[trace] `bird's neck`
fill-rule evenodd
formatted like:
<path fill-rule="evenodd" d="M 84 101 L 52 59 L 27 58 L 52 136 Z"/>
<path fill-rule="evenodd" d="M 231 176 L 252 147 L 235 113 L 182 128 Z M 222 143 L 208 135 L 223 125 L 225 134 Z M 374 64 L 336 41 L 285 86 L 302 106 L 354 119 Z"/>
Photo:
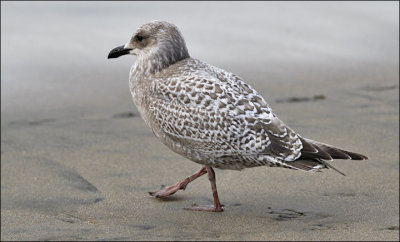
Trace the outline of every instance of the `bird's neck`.
<path fill-rule="evenodd" d="M 162 70 L 167 67 L 176 63 L 177 62 L 190 57 L 187 50 L 185 45 L 178 49 L 174 46 L 166 46 L 162 49 L 158 49 L 152 52 L 151 51 L 138 56 L 137 60 L 132 69 L 132 74 L 138 77 L 142 76 L 143 77 L 154 74 Z"/>

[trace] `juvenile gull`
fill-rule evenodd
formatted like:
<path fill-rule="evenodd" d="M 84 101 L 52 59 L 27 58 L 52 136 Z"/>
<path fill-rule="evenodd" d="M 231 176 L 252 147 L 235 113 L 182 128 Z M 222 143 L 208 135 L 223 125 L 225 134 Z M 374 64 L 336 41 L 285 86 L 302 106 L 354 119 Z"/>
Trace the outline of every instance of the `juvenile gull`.
<path fill-rule="evenodd" d="M 336 159 L 364 160 L 366 156 L 341 149 L 319 142 L 302 137 L 282 122 L 273 112 L 263 97 L 240 77 L 196 59 L 190 57 L 181 33 L 175 25 L 162 21 L 154 21 L 142 25 L 124 46 L 113 48 L 107 58 L 115 58 L 127 54 L 137 55 L 137 59 L 130 72 L 129 85 L 135 105 L 146 123 L 163 143 L 175 152 L 204 166 L 191 176 L 173 185 L 149 194 L 159 198 L 171 195 L 181 189 L 185 189 L 190 182 L 207 173 L 210 181 L 214 199 L 214 206 L 192 206 L 188 210 L 223 212 L 223 206 L 219 201 L 213 168 L 240 170 L 245 168 L 261 166 L 280 167 L 308 171 L 318 171 L 324 168 L 331 168 L 344 175 L 327 162 Z"/>

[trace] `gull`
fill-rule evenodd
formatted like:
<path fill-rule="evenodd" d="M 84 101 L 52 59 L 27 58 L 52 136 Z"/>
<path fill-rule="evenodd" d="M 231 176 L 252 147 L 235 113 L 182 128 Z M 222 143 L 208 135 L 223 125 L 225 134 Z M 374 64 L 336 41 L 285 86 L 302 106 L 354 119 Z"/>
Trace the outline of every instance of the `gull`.
<path fill-rule="evenodd" d="M 210 181 L 215 205 L 189 207 L 188 210 L 221 212 L 225 209 L 218 197 L 214 168 L 236 170 L 258 166 L 279 167 L 307 171 L 319 171 L 324 168 L 331 168 L 343 174 L 328 163 L 334 159 L 365 160 L 366 156 L 345 150 L 303 137 L 293 130 L 277 117 L 265 100 L 258 92 L 237 75 L 190 57 L 184 38 L 178 28 L 173 24 L 163 21 L 153 21 L 140 26 L 126 44 L 115 48 L 110 51 L 108 58 L 115 58 L 128 54 L 138 56 L 130 71 L 129 85 L 133 100 L 142 118 L 159 140 L 173 151 L 201 165 L 201 169 L 191 176 L 171 186 L 163 187 L 158 192 L 150 192 L 150 195 L 160 198 L 172 195 L 179 190 L 185 190 L 188 184 L 206 173 Z"/>

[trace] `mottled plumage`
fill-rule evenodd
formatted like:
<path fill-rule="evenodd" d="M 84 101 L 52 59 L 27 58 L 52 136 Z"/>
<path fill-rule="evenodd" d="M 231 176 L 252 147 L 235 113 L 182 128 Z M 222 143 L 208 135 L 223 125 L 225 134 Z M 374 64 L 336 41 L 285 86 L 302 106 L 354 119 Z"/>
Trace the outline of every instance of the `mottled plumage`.
<path fill-rule="evenodd" d="M 333 167 L 326 162 L 335 159 L 366 159 L 365 156 L 336 148 L 326 144 L 303 138 L 282 122 L 273 112 L 262 96 L 248 84 L 243 81 L 240 77 L 196 59 L 190 58 L 184 39 L 175 25 L 160 21 L 153 21 L 140 27 L 126 45 L 117 50 L 137 55 L 137 61 L 132 67 L 130 74 L 130 89 L 135 103 L 142 117 L 158 138 L 172 150 L 195 162 L 209 167 L 239 170 L 244 168 L 260 166 L 273 166 L 310 171 Z M 109 57 L 119 57 L 112 51 Z"/>

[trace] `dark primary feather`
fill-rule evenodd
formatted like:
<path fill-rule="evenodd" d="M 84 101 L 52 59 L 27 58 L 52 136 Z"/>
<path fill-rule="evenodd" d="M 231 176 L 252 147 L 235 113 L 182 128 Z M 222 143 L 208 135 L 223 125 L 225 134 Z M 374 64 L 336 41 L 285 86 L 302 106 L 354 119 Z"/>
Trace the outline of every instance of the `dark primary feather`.
<path fill-rule="evenodd" d="M 368 159 L 368 157 L 361 154 L 356 153 L 344 150 L 327 144 L 308 139 L 303 140 L 310 144 L 317 148 L 317 147 L 321 150 L 328 154 L 334 159 L 343 159 L 360 160 L 364 160 Z"/>
<path fill-rule="evenodd" d="M 300 158 L 290 163 L 290 165 L 299 169 L 307 171 L 314 169 L 321 168 L 331 168 L 344 176 L 345 174 L 334 167 L 325 160 L 329 161 L 335 159 L 342 159 L 363 160 L 368 159 L 366 156 L 334 147 L 330 145 L 318 142 L 313 140 L 307 139 L 300 137 L 303 145 L 302 153 Z"/>
<path fill-rule="evenodd" d="M 364 160 L 368 158 L 367 157 L 363 155 L 337 148 L 327 144 L 322 143 L 312 140 L 300 137 L 300 141 L 301 140 L 303 145 L 303 149 L 301 150 L 302 154 L 299 158 L 310 159 L 322 159 L 326 160 L 341 159 Z M 314 148 L 314 150 L 311 149 Z"/>
<path fill-rule="evenodd" d="M 300 158 L 311 159 L 316 159 L 333 160 L 333 157 L 327 151 L 322 149 L 320 146 L 316 145 L 313 143 L 308 141 L 303 138 L 300 138 L 304 148 L 305 147 L 307 148 L 302 150 L 301 149 L 301 154 Z M 309 151 L 311 148 L 312 146 L 314 149 L 313 151 Z"/>
<path fill-rule="evenodd" d="M 299 137 L 301 141 L 303 146 L 302 153 L 317 153 L 318 151 L 318 149 L 317 149 L 311 144 L 305 141 L 304 138 L 303 138 L 299 136 Z"/>

